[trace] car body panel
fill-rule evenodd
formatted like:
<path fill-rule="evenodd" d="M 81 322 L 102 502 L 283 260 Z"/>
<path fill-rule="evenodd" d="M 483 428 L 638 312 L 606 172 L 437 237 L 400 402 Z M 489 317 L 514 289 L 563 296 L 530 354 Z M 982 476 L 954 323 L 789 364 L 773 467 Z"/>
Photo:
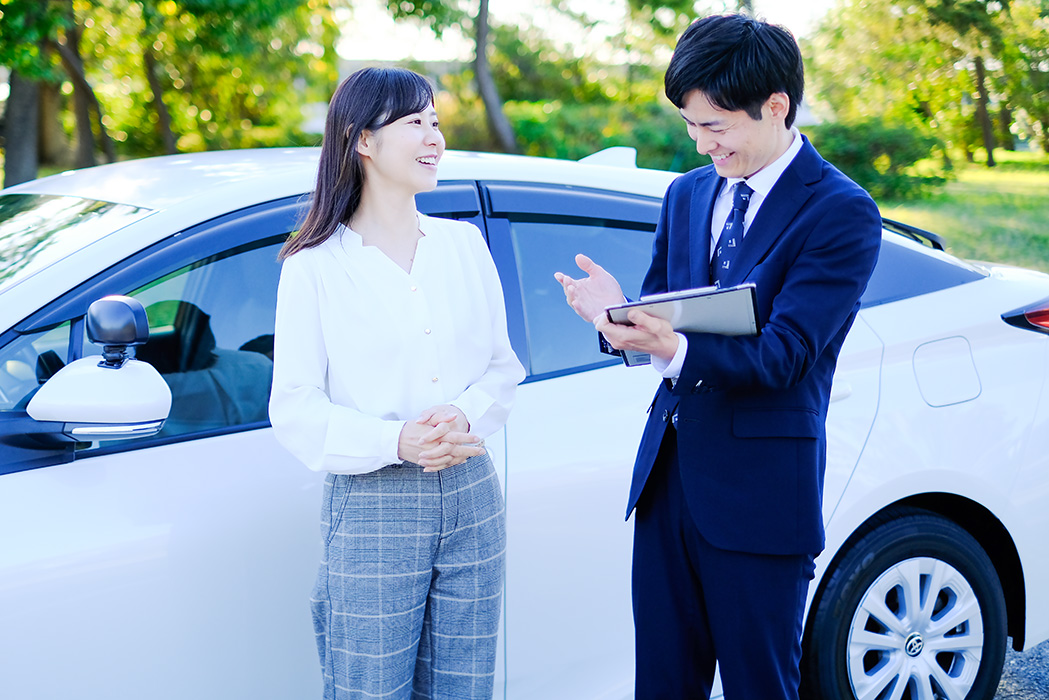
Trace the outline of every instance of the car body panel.
<path fill-rule="evenodd" d="M 1031 461 L 1032 439 L 1049 434 L 1043 406 L 1049 336 L 1018 330 L 1001 322 L 1000 311 L 1046 290 L 1044 277 L 1002 268 L 985 280 L 861 311 L 861 319 L 879 335 L 886 349 L 882 364 L 880 407 L 864 453 L 828 526 L 827 548 L 818 563 L 825 568 L 828 559 L 863 522 L 888 505 L 923 494 L 952 494 L 984 508 L 1010 532 L 1021 558 L 1028 591 L 1049 590 L 1049 560 L 1044 556 L 1045 540 L 1031 533 L 1048 532 L 1045 502 L 1029 498 L 1016 485 L 1037 483 L 1037 463 Z M 915 377 L 915 351 L 941 338 L 964 338 L 980 382 L 980 394 L 970 400 L 943 406 L 929 406 Z M 1044 640 L 1044 602 L 1036 613 L 1029 608 L 1027 622 L 1037 621 L 1037 630 L 1028 628 L 1028 639 Z M 836 382 L 848 372 L 850 361 L 844 358 Z M 929 434 L 950 436 L 950 440 L 927 441 Z M 1032 368 L 1032 373 L 1016 372 L 1017 367 Z M 1045 481 L 1044 459 L 1040 478 Z"/>
<path fill-rule="evenodd" d="M 278 446 L 264 420 L 156 440 L 143 449 L 37 450 L 0 444 L 0 454 L 39 459 L 0 473 L 0 697 L 60 698 L 105 686 L 109 697 L 179 697 L 307 698 L 320 688 L 307 603 L 320 552 L 317 524 L 322 476 L 303 468 Z M 448 152 L 441 166 L 439 190 L 419 196 L 420 209 L 474 221 L 486 236 L 502 280 L 512 343 L 530 370 L 504 432 L 486 440 L 507 495 L 507 578 L 496 698 L 632 698 L 633 646 L 629 588 L 632 523 L 622 518 L 635 452 L 659 378 L 648 368 L 628 368 L 596 352 L 595 331 L 568 311 L 552 271 L 573 271 L 571 252 L 630 258 L 628 295 L 639 289 L 661 196 L 676 174 L 530 158 Z M 1049 336 L 1005 324 L 1001 314 L 1049 297 L 1049 275 L 1013 268 L 971 265 L 887 233 L 889 268 L 882 268 L 843 348 L 830 399 L 824 516 L 828 537 L 809 596 L 815 598 L 834 559 L 870 518 L 895 503 L 951 504 L 1002 526 L 1019 558 L 1026 645 L 1049 638 L 1049 560 L 1045 535 L 1049 530 L 1049 410 L 1045 398 Z M 80 318 L 97 295 L 129 292 L 149 281 L 258 238 L 272 243 L 293 228 L 316 175 L 317 149 L 266 149 L 171 156 L 53 176 L 5 191 L 66 194 L 143 206 L 152 212 L 30 276 L 0 295 L 0 353 L 25 330 L 45 330 L 72 319 L 67 361 L 88 351 Z M 219 275 L 186 277 L 185 299 L 209 289 L 227 299 L 275 284 L 276 260 L 248 283 Z M 215 319 L 215 336 L 223 348 L 266 330 L 270 309 L 250 318 Z M 0 441 L 28 424 L 14 412 L 0 412 Z M 171 300 L 167 287 L 147 284 L 140 298 L 149 305 Z"/>
<path fill-rule="evenodd" d="M 317 525 L 322 477 L 304 469 L 293 469 L 269 428 L 154 447 L 145 462 L 137 450 L 4 476 L 0 496 L 0 548 L 4 553 L 0 647 L 0 696 L 7 698 L 56 698 L 82 696 L 86 688 L 107 688 L 109 697 L 187 698 L 212 693 L 211 697 L 276 698 L 320 696 L 320 680 L 307 602 L 320 553 Z M 280 518 L 259 503 L 272 505 L 274 493 L 282 493 Z M 211 457 L 218 451 L 237 457 L 218 461 Z M 310 523 L 309 527 L 286 528 L 287 523 Z"/>

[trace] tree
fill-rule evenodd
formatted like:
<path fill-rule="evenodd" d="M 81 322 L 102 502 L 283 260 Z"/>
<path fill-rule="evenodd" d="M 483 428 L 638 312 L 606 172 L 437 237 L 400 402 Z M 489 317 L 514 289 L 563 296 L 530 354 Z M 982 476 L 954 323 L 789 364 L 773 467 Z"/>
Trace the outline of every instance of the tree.
<path fill-rule="evenodd" d="M 1009 0 L 924 0 L 930 24 L 950 27 L 955 33 L 971 58 L 976 92 L 976 117 L 986 152 L 988 167 L 995 167 L 993 152 L 996 141 L 989 108 L 990 98 L 987 85 L 986 56 L 995 59 L 1002 49 L 1002 32 L 996 21 L 997 16 L 1008 9 Z"/>
<path fill-rule="evenodd" d="M 73 111 L 79 154 L 76 165 L 91 164 L 98 143 L 110 160 L 120 153 L 140 155 L 199 149 L 314 143 L 314 138 L 299 131 L 304 101 L 326 102 L 338 78 L 334 48 L 338 33 L 331 9 L 346 0 L 44 0 L 6 0 L 0 7 L 0 62 L 16 67 L 16 81 L 26 66 L 41 95 L 41 139 L 53 151 L 64 116 Z M 11 172 L 21 157 L 10 146 L 27 142 L 21 133 L 16 139 L 8 129 L 7 169 Z M 8 106 L 9 117 L 24 93 L 20 88 Z M 20 118 L 8 120 L 22 130 L 28 122 Z"/>
<path fill-rule="evenodd" d="M 490 130 L 505 151 L 513 153 L 519 151 L 513 129 L 502 108 L 502 102 L 491 69 L 488 58 L 489 36 L 488 0 L 480 0 L 478 16 L 475 21 L 475 51 L 474 70 L 479 94 L 483 103 Z"/>
<path fill-rule="evenodd" d="M 79 168 L 96 165 L 94 127 L 97 123 L 99 138 L 108 162 L 112 162 L 116 159 L 113 143 L 107 132 L 103 118 L 104 112 L 93 87 L 86 74 L 80 50 L 82 31 L 77 19 L 72 0 L 64 0 L 63 5 L 66 21 L 61 36 L 49 36 L 44 40 L 47 47 L 61 58 L 61 62 L 74 86 L 74 96 L 77 136 L 77 149 L 73 165 Z"/>
<path fill-rule="evenodd" d="M 503 110 L 503 105 L 492 73 L 489 58 L 491 25 L 488 11 L 489 5 L 488 0 L 480 0 L 476 16 L 471 17 L 462 7 L 460 1 L 445 3 L 438 0 L 387 0 L 387 6 L 395 19 L 413 18 L 426 24 L 439 36 L 450 27 L 459 27 L 467 34 L 473 33 L 475 43 L 473 67 L 475 84 L 483 105 L 489 130 L 500 149 L 506 152 L 515 153 L 519 150 L 512 128 Z"/>
<path fill-rule="evenodd" d="M 560 45 L 536 28 L 493 24 L 491 66 L 500 95 L 505 99 L 503 108 L 525 153 L 532 155 L 577 159 L 613 145 L 636 147 L 638 164 L 643 167 L 687 169 L 710 161 L 699 156 L 689 142 L 679 114 L 663 96 L 662 81 L 664 67 L 679 33 L 695 17 L 691 3 L 681 2 L 678 9 L 651 4 L 624 15 L 623 31 L 612 40 L 613 61 L 603 63 L 591 52 L 579 52 L 571 44 Z M 459 99 L 441 105 L 442 128 L 456 147 L 483 150 L 499 147 L 476 126 L 484 121 L 483 109 L 462 75 L 443 76 L 442 85 Z M 578 23 L 581 32 L 585 32 L 591 21 L 586 16 L 566 14 L 566 20 Z"/>
<path fill-rule="evenodd" d="M 816 101 L 843 120 L 881 117 L 937 132 L 941 138 L 971 154 L 978 145 L 988 151 L 988 164 L 994 164 L 993 149 L 997 143 L 990 115 L 1021 93 L 1015 67 L 1022 57 L 1010 48 L 1009 34 L 1019 7 L 1040 4 L 1041 0 L 1013 0 L 1006 5 L 988 0 L 924 0 L 920 4 L 895 0 L 843 0 L 826 17 L 805 49 Z M 1013 119 L 1024 112 L 1009 109 Z M 1026 55 L 1036 61 L 1037 51 Z"/>
<path fill-rule="evenodd" d="M 40 82 L 57 76 L 47 49 L 47 39 L 67 21 L 58 2 L 34 0 L 12 0 L 0 6 L 0 65 L 7 65 L 11 71 L 9 81 L 10 89 L 3 121 L 3 141 L 5 152 L 4 186 L 10 186 L 36 177 L 38 166 L 38 154 L 40 99 Z"/>
<path fill-rule="evenodd" d="M 1049 5 L 1035 0 L 1012 0 L 1009 13 L 1002 23 L 1003 39 L 1002 55 L 1004 82 L 1003 92 L 1011 109 L 1012 125 L 1021 133 L 1027 132 L 1040 144 L 1043 150 L 1049 152 Z"/>

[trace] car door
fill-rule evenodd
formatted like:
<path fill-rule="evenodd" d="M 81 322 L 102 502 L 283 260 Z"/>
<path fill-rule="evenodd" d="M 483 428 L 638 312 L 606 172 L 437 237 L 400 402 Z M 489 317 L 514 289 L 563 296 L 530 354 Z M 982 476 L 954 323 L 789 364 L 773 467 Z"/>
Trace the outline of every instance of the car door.
<path fill-rule="evenodd" d="M 575 275 L 574 254 L 587 253 L 620 279 L 628 294 L 636 294 L 650 261 L 652 238 L 659 211 L 659 200 L 588 189 L 486 182 L 482 188 L 489 244 L 503 279 L 512 343 L 528 371 L 506 429 L 508 550 L 506 600 L 507 698 L 611 698 L 631 696 L 633 685 L 633 638 L 630 601 L 631 524 L 624 522 L 625 502 L 636 448 L 658 380 L 651 368 L 626 368 L 619 360 L 600 353 L 594 328 L 573 313 L 553 275 L 556 270 Z"/>
<path fill-rule="evenodd" d="M 172 416 L 157 437 L 110 443 L 81 443 L 72 450 L 7 449 L 0 477 L 0 540 L 6 564 L 0 586 L 0 696 L 15 698 L 105 697 L 110 698 L 283 698 L 319 695 L 320 682 L 307 601 L 320 553 L 316 525 L 322 477 L 302 468 L 274 442 L 267 418 L 279 246 L 294 227 L 300 205 L 294 199 L 238 212 L 177 234 L 62 296 L 24 324 L 23 334 L 0 349 L 0 361 L 18 361 L 40 372 L 61 361 L 97 352 L 84 337 L 83 318 L 88 303 L 109 293 L 130 294 L 146 305 L 152 339 L 137 352 L 160 370 L 173 393 Z"/>

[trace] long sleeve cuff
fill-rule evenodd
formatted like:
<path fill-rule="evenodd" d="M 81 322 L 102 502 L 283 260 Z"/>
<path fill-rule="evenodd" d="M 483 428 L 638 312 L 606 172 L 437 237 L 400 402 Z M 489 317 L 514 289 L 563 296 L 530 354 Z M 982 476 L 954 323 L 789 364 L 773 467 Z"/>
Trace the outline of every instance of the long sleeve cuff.
<path fill-rule="evenodd" d="M 664 362 L 662 359 L 654 356 L 651 358 L 652 366 L 663 378 L 670 379 L 676 379 L 680 376 L 687 350 L 688 342 L 686 337 L 680 333 L 676 333 L 679 340 L 677 351 L 669 363 Z"/>

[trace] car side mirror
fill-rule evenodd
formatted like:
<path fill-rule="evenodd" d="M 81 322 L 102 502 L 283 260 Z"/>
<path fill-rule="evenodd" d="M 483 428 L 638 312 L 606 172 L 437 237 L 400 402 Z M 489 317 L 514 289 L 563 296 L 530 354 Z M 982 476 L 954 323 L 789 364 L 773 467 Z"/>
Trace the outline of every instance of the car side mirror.
<path fill-rule="evenodd" d="M 90 304 L 86 320 L 88 338 L 103 347 L 103 354 L 84 357 L 65 366 L 43 384 L 27 406 L 27 412 L 35 421 L 55 424 L 55 429 L 46 431 L 50 438 L 65 441 L 86 442 L 152 436 L 160 431 L 170 411 L 172 399 L 170 389 L 157 370 L 147 363 L 129 357 L 128 348 L 146 343 L 149 337 L 148 321 L 142 304 L 133 298 L 124 296 L 107 296 Z"/>

